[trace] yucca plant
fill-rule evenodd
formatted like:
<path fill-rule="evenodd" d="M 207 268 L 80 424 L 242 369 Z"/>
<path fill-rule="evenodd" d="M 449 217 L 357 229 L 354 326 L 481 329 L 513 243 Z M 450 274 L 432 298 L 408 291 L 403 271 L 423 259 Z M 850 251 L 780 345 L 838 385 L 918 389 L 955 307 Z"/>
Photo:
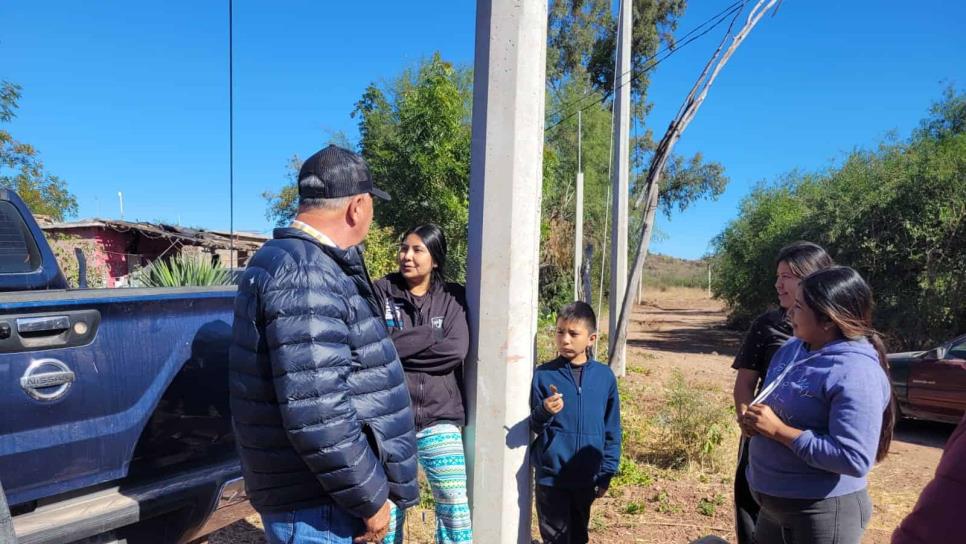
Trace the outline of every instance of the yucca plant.
<path fill-rule="evenodd" d="M 231 284 L 231 276 L 228 270 L 216 264 L 209 257 L 180 255 L 164 260 L 156 261 L 138 273 L 138 282 L 145 287 L 215 286 Z"/>

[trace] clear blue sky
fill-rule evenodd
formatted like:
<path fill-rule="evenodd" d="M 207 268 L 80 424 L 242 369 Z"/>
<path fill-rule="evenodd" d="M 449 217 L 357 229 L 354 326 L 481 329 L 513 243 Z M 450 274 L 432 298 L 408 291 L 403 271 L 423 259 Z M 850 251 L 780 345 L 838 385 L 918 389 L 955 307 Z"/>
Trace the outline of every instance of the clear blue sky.
<path fill-rule="evenodd" d="M 126 219 L 178 221 L 188 225 L 225 229 L 228 225 L 228 141 L 227 2 L 59 2 L 39 1 L 0 4 L 0 77 L 24 86 L 19 116 L 7 128 L 15 137 L 38 147 L 49 171 L 66 179 L 80 204 L 80 217 L 119 215 L 117 191 L 124 191 Z M 832 2 L 784 0 L 777 17 L 764 19 L 726 68 L 677 148 L 681 153 L 703 152 L 707 159 L 723 162 L 732 183 L 719 201 L 702 203 L 659 223 L 664 236 L 654 250 L 691 259 L 707 252 L 709 240 L 736 214 L 739 202 L 757 182 L 796 168 L 810 170 L 828 167 L 856 147 L 871 147 L 891 129 L 906 136 L 941 92 L 945 80 L 966 88 L 966 3 L 928 0 L 912 4 L 895 0 Z M 235 4 L 235 227 L 244 230 L 267 231 L 262 192 L 282 186 L 289 156 L 311 154 L 337 130 L 357 138 L 356 121 L 349 116 L 366 85 L 389 78 L 437 50 L 453 63 L 470 64 L 473 60 L 475 3 L 468 0 L 348 2 L 289 1 L 272 3 L 238 0 Z M 713 33 L 675 54 L 653 74 L 649 98 L 656 104 L 648 126 L 664 129 L 720 35 Z M 731 2 L 726 0 L 693 0 L 679 28 L 685 32 Z"/>

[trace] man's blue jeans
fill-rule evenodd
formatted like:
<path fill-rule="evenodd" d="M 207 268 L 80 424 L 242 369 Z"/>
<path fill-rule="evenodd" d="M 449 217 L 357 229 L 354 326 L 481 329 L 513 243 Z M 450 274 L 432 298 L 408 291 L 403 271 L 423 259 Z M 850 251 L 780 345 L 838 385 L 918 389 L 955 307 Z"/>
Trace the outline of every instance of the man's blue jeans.
<path fill-rule="evenodd" d="M 361 519 L 357 518 L 335 505 L 322 505 L 317 507 L 285 512 L 268 512 L 260 514 L 264 525 L 266 538 L 269 544 L 351 544 L 354 537 L 361 535 L 364 531 L 364 525 Z"/>

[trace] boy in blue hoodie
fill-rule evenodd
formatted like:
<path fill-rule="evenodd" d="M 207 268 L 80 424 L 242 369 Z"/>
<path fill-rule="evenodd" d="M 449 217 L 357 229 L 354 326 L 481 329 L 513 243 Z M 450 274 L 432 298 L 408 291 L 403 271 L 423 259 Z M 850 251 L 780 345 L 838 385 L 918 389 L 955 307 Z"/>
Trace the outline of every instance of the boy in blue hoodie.
<path fill-rule="evenodd" d="M 609 367 L 588 357 L 588 348 L 596 339 L 596 318 L 592 308 L 584 302 L 573 302 L 557 313 L 556 344 L 559 357 L 538 367 L 532 381 L 530 404 L 531 408 L 530 427 L 537 437 L 531 448 L 531 461 L 536 473 L 536 502 L 540 533 L 544 544 L 582 544 L 588 542 L 588 527 L 593 500 L 604 496 L 619 465 L 621 449 L 620 403 L 616 380 Z"/>

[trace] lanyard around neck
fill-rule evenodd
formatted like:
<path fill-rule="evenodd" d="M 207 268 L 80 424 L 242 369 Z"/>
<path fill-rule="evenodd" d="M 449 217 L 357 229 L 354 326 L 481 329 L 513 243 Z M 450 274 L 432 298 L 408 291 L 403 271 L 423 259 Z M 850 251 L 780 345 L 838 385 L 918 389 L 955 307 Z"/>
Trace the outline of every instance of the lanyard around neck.
<path fill-rule="evenodd" d="M 780 374 L 754 398 L 751 404 L 760 404 L 770 396 L 779 386 L 788 375 L 792 369 L 806 362 L 819 356 L 819 351 L 799 360 L 794 360 L 786 366 Z M 802 351 L 803 344 L 799 344 L 794 357 L 798 357 Z"/>

